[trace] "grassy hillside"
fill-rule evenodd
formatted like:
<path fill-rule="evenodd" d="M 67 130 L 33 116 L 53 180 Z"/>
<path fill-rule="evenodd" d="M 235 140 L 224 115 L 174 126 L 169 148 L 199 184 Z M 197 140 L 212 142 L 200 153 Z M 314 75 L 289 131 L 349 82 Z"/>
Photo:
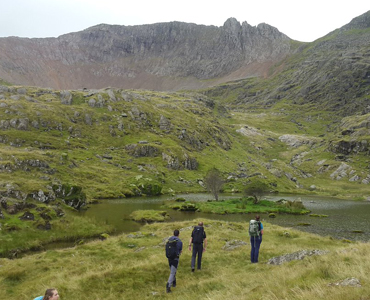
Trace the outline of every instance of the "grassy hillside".
<path fill-rule="evenodd" d="M 11 192 L 20 191 L 26 196 L 41 190 L 48 193 L 53 185 L 67 184 L 82 187 L 89 200 L 96 198 L 112 198 L 156 193 L 197 192 L 205 191 L 202 182 L 207 171 L 214 166 L 220 170 L 225 180 L 224 190 L 242 192 L 247 183 L 258 178 L 270 184 L 272 190 L 291 193 L 314 193 L 350 197 L 364 198 L 370 190 L 367 180 L 369 174 L 366 151 L 354 151 L 343 156 L 335 145 L 352 136 L 341 135 L 345 127 L 363 144 L 368 140 L 367 121 L 368 115 L 348 117 L 341 120 L 327 111 L 315 111 L 311 104 L 299 105 L 287 100 L 283 100 L 267 109 L 260 106 L 247 105 L 237 108 L 221 102 L 222 94 L 217 97 L 189 92 L 167 93 L 148 91 L 120 90 L 108 89 L 103 90 L 59 91 L 27 87 L 10 87 L 2 86 L 0 90 L 0 158 L 0 175 L 2 195 L 10 198 Z M 343 172 L 336 171 L 344 164 L 348 165 Z"/>
<path fill-rule="evenodd" d="M 0 299 L 31 299 L 43 293 L 46 288 L 54 286 L 58 289 L 62 299 L 134 299 L 138 297 L 142 299 L 228 299 L 298 299 L 302 300 L 323 299 L 350 300 L 367 299 L 370 293 L 367 272 L 370 266 L 370 247 L 368 243 L 348 243 L 276 226 L 264 222 L 265 231 L 258 264 L 251 264 L 249 256 L 250 248 L 247 232 L 247 224 L 204 220 L 209 245 L 204 255 L 202 271 L 191 272 L 190 266 L 191 252 L 185 247 L 181 256 L 177 279 L 177 287 L 172 289 L 172 294 L 165 294 L 165 285 L 169 275 L 169 269 L 164 253 L 164 240 L 172 234 L 175 228 L 180 229 L 180 237 L 186 246 L 190 236 L 192 227 L 197 221 L 189 222 L 146 225 L 141 232 L 114 237 L 63 250 L 55 250 L 29 256 L 16 260 L 0 259 Z M 308 256 L 301 260 L 295 260 L 278 265 L 266 264 L 272 258 L 302 250 L 315 250 L 328 251 L 327 254 Z M 341 286 L 341 281 L 354 277 L 358 279 L 361 287 Z M 241 246 L 234 249 L 227 248 L 227 243 Z"/>

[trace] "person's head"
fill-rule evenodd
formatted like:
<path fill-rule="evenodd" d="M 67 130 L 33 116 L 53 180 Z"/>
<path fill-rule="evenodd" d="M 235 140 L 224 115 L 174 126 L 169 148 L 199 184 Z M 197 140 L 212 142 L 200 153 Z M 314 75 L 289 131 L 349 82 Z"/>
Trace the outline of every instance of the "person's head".
<path fill-rule="evenodd" d="M 203 222 L 201 220 L 198 224 L 198 226 L 203 226 Z"/>
<path fill-rule="evenodd" d="M 51 289 L 47 289 L 44 296 L 43 300 L 57 300 L 59 299 L 59 295 L 57 290 L 53 288 L 49 288 Z"/>
<path fill-rule="evenodd" d="M 255 216 L 256 221 L 260 221 L 260 216 L 258 215 Z"/>
<path fill-rule="evenodd" d="M 179 236 L 179 232 L 180 233 L 178 229 L 175 229 L 174 232 L 174 236 Z"/>

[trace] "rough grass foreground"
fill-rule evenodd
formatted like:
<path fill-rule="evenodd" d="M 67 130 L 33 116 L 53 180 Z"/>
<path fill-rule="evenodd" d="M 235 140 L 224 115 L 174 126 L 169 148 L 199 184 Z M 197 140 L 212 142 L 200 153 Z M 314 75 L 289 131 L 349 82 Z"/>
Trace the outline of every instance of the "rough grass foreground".
<path fill-rule="evenodd" d="M 261 249 L 260 264 L 251 264 L 249 258 L 250 249 L 247 234 L 247 223 L 238 223 L 204 220 L 209 245 L 204 255 L 203 270 L 192 273 L 190 269 L 190 252 L 187 247 L 192 228 L 199 220 L 167 224 L 159 223 L 146 225 L 141 232 L 125 234 L 102 241 L 97 241 L 65 250 L 55 250 L 29 256 L 16 260 L 0 259 L 0 299 L 21 299 L 28 300 L 42 294 L 47 287 L 58 287 L 62 300 L 75 299 L 97 300 L 136 299 L 259 299 L 267 300 L 286 299 L 316 300 L 320 299 L 351 300 L 370 299 L 370 280 L 368 274 L 370 267 L 370 243 L 349 243 L 264 223 L 265 233 Z M 170 295 L 165 293 L 165 286 L 169 273 L 168 265 L 164 253 L 164 240 L 171 235 L 174 228 L 179 228 L 184 247 L 177 276 L 177 286 Z M 270 258 L 306 249 L 317 249 L 330 251 L 323 256 L 313 256 L 279 265 L 266 264 Z M 360 280 L 362 287 L 334 286 L 328 285 L 354 276 Z M 242 240 L 248 244 L 230 251 L 223 248 L 227 241 Z"/>

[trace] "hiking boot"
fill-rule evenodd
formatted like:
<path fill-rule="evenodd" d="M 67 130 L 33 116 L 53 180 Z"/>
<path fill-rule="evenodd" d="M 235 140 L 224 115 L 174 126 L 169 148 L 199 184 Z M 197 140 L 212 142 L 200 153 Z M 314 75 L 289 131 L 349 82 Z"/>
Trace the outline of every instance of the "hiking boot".
<path fill-rule="evenodd" d="M 171 290 L 168 283 L 166 285 L 166 291 L 167 293 L 171 293 Z"/>
<path fill-rule="evenodd" d="M 195 270 L 193 267 L 191 271 L 194 272 Z"/>

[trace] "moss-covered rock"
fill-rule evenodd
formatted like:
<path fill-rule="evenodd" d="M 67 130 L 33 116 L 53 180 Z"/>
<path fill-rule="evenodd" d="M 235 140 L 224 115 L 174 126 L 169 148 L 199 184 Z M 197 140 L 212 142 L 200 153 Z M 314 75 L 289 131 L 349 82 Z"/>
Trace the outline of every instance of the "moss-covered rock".
<path fill-rule="evenodd" d="M 166 211 L 146 210 L 139 210 L 132 213 L 131 212 L 130 218 L 135 221 L 140 222 L 149 223 L 158 222 L 162 222 L 168 219 L 169 217 Z"/>

